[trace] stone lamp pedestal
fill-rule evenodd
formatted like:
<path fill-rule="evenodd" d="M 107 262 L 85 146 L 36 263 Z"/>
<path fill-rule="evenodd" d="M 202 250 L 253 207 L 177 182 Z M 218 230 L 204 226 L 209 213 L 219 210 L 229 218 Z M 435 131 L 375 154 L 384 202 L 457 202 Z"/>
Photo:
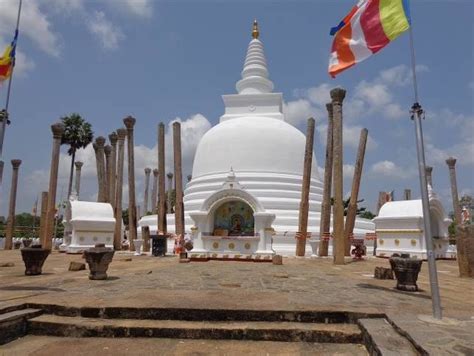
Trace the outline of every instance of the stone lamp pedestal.
<path fill-rule="evenodd" d="M 22 258 L 24 262 L 25 266 L 25 275 L 40 275 L 42 272 L 42 267 L 44 263 L 50 252 L 50 250 L 42 248 L 42 245 L 34 245 L 31 247 L 26 247 L 21 249 Z"/>
<path fill-rule="evenodd" d="M 139 239 L 134 239 L 133 242 L 135 247 L 135 251 L 134 255 L 136 256 L 140 256 L 141 255 L 141 251 L 143 243 L 143 240 Z"/>
<path fill-rule="evenodd" d="M 312 251 L 311 258 L 315 258 L 318 257 L 319 240 L 317 240 L 309 239 L 308 242 L 310 244 Z"/>
<path fill-rule="evenodd" d="M 418 287 L 416 283 L 421 267 L 423 260 L 415 258 L 410 258 L 408 254 L 402 254 L 400 257 L 396 256 L 392 256 L 389 260 L 391 267 L 395 274 L 397 280 L 397 284 L 396 288 L 399 290 L 408 291 L 415 292 L 413 291 L 418 291 Z"/>
<path fill-rule="evenodd" d="M 103 280 L 107 279 L 107 270 L 109 265 L 113 258 L 114 252 L 111 248 L 106 248 L 104 244 L 96 244 L 95 247 L 89 249 L 84 251 L 84 255 L 87 263 L 88 263 L 90 271 L 89 278 L 91 280 Z"/>

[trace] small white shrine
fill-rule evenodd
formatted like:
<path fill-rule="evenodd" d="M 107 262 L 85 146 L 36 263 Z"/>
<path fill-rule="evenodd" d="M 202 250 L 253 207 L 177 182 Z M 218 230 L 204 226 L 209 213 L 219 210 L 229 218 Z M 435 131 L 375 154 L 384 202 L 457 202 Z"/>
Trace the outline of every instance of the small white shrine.
<path fill-rule="evenodd" d="M 381 257 L 389 257 L 395 253 L 408 253 L 413 256 L 423 259 L 427 259 L 427 255 L 424 232 L 424 226 L 422 204 L 421 198 L 417 200 L 391 201 L 384 204 L 381 208 L 377 217 L 373 220 L 376 226 L 377 244 L 376 256 Z M 430 211 L 431 225 L 433 241 L 433 250 L 436 258 L 452 258 L 452 252 L 449 248 L 449 241 L 448 228 L 451 222 L 446 214 L 441 202 L 430 186 L 428 186 Z"/>
<path fill-rule="evenodd" d="M 112 207 L 110 203 L 104 203 L 90 202 L 74 200 L 70 200 L 70 205 L 71 217 L 70 222 L 72 231 L 70 243 L 65 247 L 66 253 L 80 253 L 87 249 L 95 246 L 95 244 L 102 243 L 107 247 L 113 248 L 113 239 L 116 220 L 115 219 Z"/>

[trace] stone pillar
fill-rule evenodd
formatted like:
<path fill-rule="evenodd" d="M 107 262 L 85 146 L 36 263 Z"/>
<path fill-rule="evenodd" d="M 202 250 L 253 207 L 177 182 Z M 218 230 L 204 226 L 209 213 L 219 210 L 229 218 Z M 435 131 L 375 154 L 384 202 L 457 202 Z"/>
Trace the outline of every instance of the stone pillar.
<path fill-rule="evenodd" d="M 51 160 L 50 173 L 48 197 L 46 222 L 43 236 L 41 238 L 41 244 L 43 248 L 51 250 L 52 248 L 52 237 L 54 226 L 54 219 L 56 211 L 56 198 L 57 188 L 58 172 L 60 151 L 61 139 L 65 128 L 63 123 L 59 122 L 50 126 L 53 134 L 52 156 Z"/>
<path fill-rule="evenodd" d="M 344 236 L 345 234 L 345 255 L 350 256 L 351 239 L 353 238 L 353 231 L 354 229 L 357 211 L 357 203 L 360 184 L 362 173 L 366 147 L 368 131 L 365 127 L 361 131 L 359 144 L 356 161 L 354 169 L 354 173 L 352 185 L 351 195 L 346 218 L 345 225 Z"/>
<path fill-rule="evenodd" d="M 411 189 L 405 189 L 404 192 L 404 199 L 407 200 L 411 200 Z"/>
<path fill-rule="evenodd" d="M 133 240 L 137 239 L 137 211 L 136 207 L 135 186 L 135 181 L 134 150 L 134 126 L 136 122 L 136 119 L 128 115 L 123 121 L 127 129 L 127 140 L 128 162 L 128 173 L 129 195 L 129 205 L 128 209 L 129 213 L 129 239 L 130 251 L 135 251 Z"/>
<path fill-rule="evenodd" d="M 142 216 L 143 215 L 147 214 L 149 205 L 149 185 L 151 169 L 147 167 L 144 171 L 145 173 L 145 186 L 144 195 L 143 212 Z"/>
<path fill-rule="evenodd" d="M 41 205 L 40 224 L 39 237 L 41 241 L 44 234 L 44 233 L 47 217 L 47 212 L 48 196 L 48 192 L 42 192 L 41 199 Z"/>
<path fill-rule="evenodd" d="M 302 185 L 301 198 L 299 210 L 299 228 L 296 237 L 296 255 L 301 257 L 305 255 L 305 251 L 307 235 L 309 206 L 309 199 L 313 153 L 314 132 L 315 120 L 310 117 L 307 124 L 306 143 L 304 155 L 304 169 L 302 179 Z"/>
<path fill-rule="evenodd" d="M 425 166 L 426 178 L 427 184 L 433 188 L 432 175 L 433 167 L 431 166 Z"/>
<path fill-rule="evenodd" d="M 107 202 L 110 203 L 110 188 L 111 186 L 112 160 L 111 156 L 112 152 L 112 148 L 110 145 L 106 145 L 104 148 L 105 157 L 106 161 L 106 168 L 105 173 L 106 171 L 105 179 L 106 185 L 105 189 L 107 197 Z"/>
<path fill-rule="evenodd" d="M 456 222 L 459 226 L 462 222 L 461 211 L 461 207 L 459 203 L 457 184 L 456 173 L 455 169 L 456 159 L 452 157 L 449 157 L 446 161 L 447 164 L 449 169 L 451 190 L 453 205 L 453 210 Z"/>
<path fill-rule="evenodd" d="M 333 107 L 333 119 L 334 123 L 333 130 L 333 139 L 334 159 L 333 163 L 334 195 L 333 224 L 333 247 L 334 263 L 338 265 L 344 264 L 344 254 L 345 250 L 344 245 L 344 217 L 343 194 L 343 126 L 342 122 L 343 118 L 342 113 L 342 103 L 345 97 L 346 90 L 340 88 L 336 88 L 330 91 Z"/>
<path fill-rule="evenodd" d="M 173 140 L 174 162 L 175 191 L 175 233 L 179 238 L 180 242 L 180 246 L 184 246 L 184 240 L 185 226 L 184 213 L 182 171 L 181 137 L 181 124 L 178 122 L 173 122 Z"/>
<path fill-rule="evenodd" d="M 168 214 L 172 214 L 173 213 L 172 198 L 172 192 L 173 188 L 172 184 L 173 180 L 173 173 L 169 172 L 168 174 L 167 172 L 168 183 L 167 202 L 167 212 Z"/>
<path fill-rule="evenodd" d="M 157 213 L 157 198 L 158 180 L 158 176 L 159 172 L 158 169 L 154 169 L 153 172 L 153 181 L 152 190 L 151 203 L 152 213 L 155 214 Z"/>
<path fill-rule="evenodd" d="M 328 250 L 330 235 L 331 204 L 332 177 L 333 169 L 333 110 L 332 103 L 328 103 L 326 106 L 328 113 L 327 141 L 326 148 L 326 156 L 324 176 L 324 183 L 323 198 L 321 207 L 320 230 L 320 240 L 318 253 L 320 257 L 324 256 L 328 256 Z"/>
<path fill-rule="evenodd" d="M 143 252 L 150 252 L 150 231 L 149 226 L 142 226 L 141 228 L 143 244 Z"/>
<path fill-rule="evenodd" d="M 124 160 L 124 144 L 125 138 L 127 134 L 127 130 L 123 128 L 119 128 L 117 131 L 118 144 L 117 151 L 117 169 L 116 190 L 115 195 L 114 216 L 116 220 L 114 235 L 114 250 L 121 250 L 122 234 L 122 208 L 123 182 Z"/>
<path fill-rule="evenodd" d="M 159 188 L 158 186 L 159 194 L 158 223 L 158 232 L 160 233 L 167 234 L 166 205 L 166 199 L 165 176 L 165 127 L 163 123 L 160 123 L 158 127 L 158 158 L 159 180 Z"/>
<path fill-rule="evenodd" d="M 387 192 L 379 192 L 378 200 L 377 205 L 377 215 L 378 215 L 381 208 L 386 201 Z"/>
<path fill-rule="evenodd" d="M 105 144 L 105 138 L 101 136 L 96 138 L 94 146 L 93 146 L 95 151 L 98 183 L 98 202 L 107 202 L 106 181 L 105 158 L 104 146 Z"/>
<path fill-rule="evenodd" d="M 117 141 L 118 137 L 116 132 L 112 132 L 109 136 L 109 140 L 111 145 L 111 163 L 109 173 L 108 171 L 109 177 L 109 200 L 113 208 L 115 205 L 115 195 L 116 187 L 117 153 Z"/>
<path fill-rule="evenodd" d="M 15 215 L 16 201 L 18 182 L 19 167 L 22 161 L 18 159 L 12 159 L 11 162 L 13 171 L 12 172 L 12 180 L 10 190 L 9 214 L 8 216 L 6 230 L 6 239 L 4 249 L 12 249 L 13 245 L 13 236 L 15 228 Z"/>
<path fill-rule="evenodd" d="M 74 172 L 76 173 L 75 180 L 75 189 L 77 197 L 79 200 L 80 190 L 81 173 L 82 165 L 83 167 L 83 162 L 77 161 L 73 164 L 75 164 L 76 171 Z"/>

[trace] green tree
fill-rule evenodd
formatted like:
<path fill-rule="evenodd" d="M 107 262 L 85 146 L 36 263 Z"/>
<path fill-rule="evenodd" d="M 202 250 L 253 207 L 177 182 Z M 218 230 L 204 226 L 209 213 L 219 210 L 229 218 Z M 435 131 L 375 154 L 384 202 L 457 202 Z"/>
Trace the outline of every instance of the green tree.
<path fill-rule="evenodd" d="M 344 200 L 343 199 L 344 212 L 344 216 L 347 216 L 349 206 L 350 202 L 350 197 Z M 360 214 L 364 213 L 366 210 L 366 208 L 364 207 L 358 207 L 356 211 L 356 215 L 360 216 Z M 332 197 L 331 200 L 331 204 L 333 207 L 334 203 L 334 197 Z M 364 201 L 364 199 L 360 199 L 362 200 L 358 200 L 357 203 L 358 204 Z"/>
<path fill-rule="evenodd" d="M 122 209 L 122 220 L 125 227 L 125 229 L 129 230 L 128 229 L 129 221 L 129 214 L 128 209 L 124 209 L 123 211 Z"/>
<path fill-rule="evenodd" d="M 71 194 L 75 159 L 75 154 L 78 149 L 85 148 L 92 142 L 94 135 L 90 123 L 86 122 L 79 114 L 75 113 L 61 118 L 65 128 L 60 144 L 69 146 L 68 153 L 71 157 L 71 161 L 68 191 L 67 200 Z"/>

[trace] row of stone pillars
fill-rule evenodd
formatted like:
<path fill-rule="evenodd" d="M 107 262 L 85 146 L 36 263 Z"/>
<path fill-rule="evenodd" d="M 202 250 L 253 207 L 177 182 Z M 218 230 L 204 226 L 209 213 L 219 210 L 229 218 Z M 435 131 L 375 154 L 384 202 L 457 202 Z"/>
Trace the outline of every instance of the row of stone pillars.
<path fill-rule="evenodd" d="M 327 256 L 330 236 L 331 200 L 331 188 L 334 187 L 333 236 L 333 252 L 335 264 L 344 264 L 344 256 L 350 255 L 350 249 L 357 209 L 357 201 L 361 178 L 368 132 L 367 128 L 362 130 L 356 160 L 350 200 L 346 219 L 344 224 L 343 183 L 343 126 L 342 103 L 345 97 L 345 89 L 337 88 L 330 91 L 332 102 L 327 104 L 328 118 L 327 140 L 323 198 L 321 208 L 319 256 Z M 312 154 L 313 150 L 314 120 L 309 118 L 306 140 L 303 180 L 299 219 L 299 230 L 296 235 L 297 241 L 296 256 L 304 256 L 307 234 Z"/>

